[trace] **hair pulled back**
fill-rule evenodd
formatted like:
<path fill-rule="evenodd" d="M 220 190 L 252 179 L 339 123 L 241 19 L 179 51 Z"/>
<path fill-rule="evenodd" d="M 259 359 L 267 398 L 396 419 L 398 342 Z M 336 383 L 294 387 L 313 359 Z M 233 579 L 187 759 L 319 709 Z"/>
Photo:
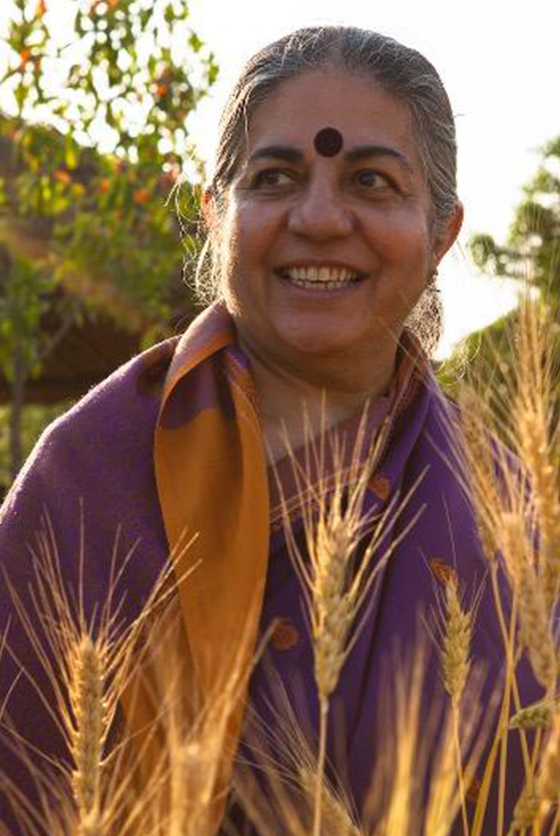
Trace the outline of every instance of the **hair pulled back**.
<path fill-rule="evenodd" d="M 227 193 L 244 152 L 251 118 L 258 107 L 286 81 L 324 67 L 339 68 L 350 74 L 371 79 L 382 86 L 384 90 L 407 104 L 411 113 L 418 149 L 432 197 L 434 212 L 434 235 L 444 230 L 457 205 L 456 168 L 457 151 L 454 118 L 449 99 L 436 69 L 423 55 L 391 38 L 374 32 L 353 27 L 328 26 L 302 28 L 266 46 L 248 61 L 227 102 L 220 121 L 214 173 L 210 185 L 218 217 L 227 197 Z M 431 283 L 408 322 L 430 349 L 437 342 L 441 327 L 441 308 L 435 287 Z M 219 242 L 215 234 L 212 245 L 213 268 L 210 278 L 204 279 L 204 285 L 197 279 L 198 290 L 208 301 L 220 295 Z"/>

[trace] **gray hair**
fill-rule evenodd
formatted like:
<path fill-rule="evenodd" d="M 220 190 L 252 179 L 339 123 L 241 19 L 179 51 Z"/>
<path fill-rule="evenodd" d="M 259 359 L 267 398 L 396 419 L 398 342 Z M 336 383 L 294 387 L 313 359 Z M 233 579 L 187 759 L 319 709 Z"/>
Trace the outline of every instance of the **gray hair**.
<path fill-rule="evenodd" d="M 406 103 L 412 116 L 418 149 L 432 197 L 434 212 L 434 232 L 436 236 L 444 230 L 457 205 L 456 166 L 457 151 L 454 118 L 449 99 L 436 69 L 422 54 L 387 36 L 354 27 L 330 26 L 303 28 L 263 48 L 248 61 L 225 106 L 220 123 L 215 166 L 210 188 L 219 214 L 245 149 L 247 127 L 256 109 L 286 81 L 323 67 L 339 67 L 348 73 L 374 80 L 386 91 Z M 441 311 L 434 283 L 430 283 L 424 295 L 431 294 L 431 299 L 422 298 L 418 304 L 426 314 L 414 310 L 410 323 L 414 330 L 430 334 L 429 341 L 436 344 L 441 330 Z M 213 267 L 210 276 L 201 279 L 201 270 L 197 274 L 197 291 L 208 301 L 220 295 L 219 240 L 214 240 Z M 432 319 L 430 327 L 425 328 L 427 311 Z"/>

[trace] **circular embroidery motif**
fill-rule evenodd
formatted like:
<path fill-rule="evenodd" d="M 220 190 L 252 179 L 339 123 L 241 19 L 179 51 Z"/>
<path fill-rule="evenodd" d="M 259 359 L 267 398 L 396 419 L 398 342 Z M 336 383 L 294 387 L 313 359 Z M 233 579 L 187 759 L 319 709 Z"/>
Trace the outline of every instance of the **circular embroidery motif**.
<path fill-rule="evenodd" d="M 377 473 L 372 478 L 370 482 L 370 487 L 373 492 L 380 500 L 384 501 L 388 499 L 391 491 L 391 484 L 389 479 L 384 473 Z"/>
<path fill-rule="evenodd" d="M 299 643 L 299 635 L 298 631 L 289 619 L 278 619 L 271 638 L 271 643 L 274 649 L 280 651 L 285 651 L 291 649 Z"/>
<path fill-rule="evenodd" d="M 429 564 L 434 575 L 442 584 L 453 583 L 457 586 L 458 580 L 457 573 L 455 569 L 447 564 L 440 558 L 435 557 L 435 558 L 430 559 Z"/>

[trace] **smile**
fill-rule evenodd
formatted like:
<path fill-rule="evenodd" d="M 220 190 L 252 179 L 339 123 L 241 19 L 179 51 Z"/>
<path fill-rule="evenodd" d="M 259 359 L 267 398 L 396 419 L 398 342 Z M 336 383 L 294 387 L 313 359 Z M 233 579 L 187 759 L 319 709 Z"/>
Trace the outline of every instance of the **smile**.
<path fill-rule="evenodd" d="M 307 266 L 298 266 L 282 268 L 277 271 L 279 276 L 293 285 L 304 289 L 325 290 L 336 290 L 351 286 L 362 280 L 363 275 L 348 267 L 328 265 L 311 265 Z"/>

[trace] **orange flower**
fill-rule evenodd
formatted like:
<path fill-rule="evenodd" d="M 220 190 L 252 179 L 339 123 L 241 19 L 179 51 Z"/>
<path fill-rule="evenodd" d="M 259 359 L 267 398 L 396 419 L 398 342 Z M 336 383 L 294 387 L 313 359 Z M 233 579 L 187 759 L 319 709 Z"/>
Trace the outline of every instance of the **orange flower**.
<path fill-rule="evenodd" d="M 39 0 L 39 1 L 37 5 L 35 13 L 35 17 L 42 17 L 47 11 L 47 9 L 46 0 Z"/>
<path fill-rule="evenodd" d="M 67 171 L 61 169 L 54 171 L 53 176 L 56 180 L 62 183 L 66 184 L 71 183 L 72 179 L 70 175 Z"/>
<path fill-rule="evenodd" d="M 134 191 L 133 196 L 134 201 L 138 204 L 142 204 L 146 203 L 150 196 L 149 190 L 145 188 L 141 188 Z"/>
<path fill-rule="evenodd" d="M 32 57 L 30 49 L 25 49 L 20 52 L 20 70 L 23 70 Z"/>
<path fill-rule="evenodd" d="M 99 185 L 99 189 L 102 193 L 106 193 L 110 188 L 111 184 L 109 179 L 108 178 L 104 178 L 100 183 Z"/>

